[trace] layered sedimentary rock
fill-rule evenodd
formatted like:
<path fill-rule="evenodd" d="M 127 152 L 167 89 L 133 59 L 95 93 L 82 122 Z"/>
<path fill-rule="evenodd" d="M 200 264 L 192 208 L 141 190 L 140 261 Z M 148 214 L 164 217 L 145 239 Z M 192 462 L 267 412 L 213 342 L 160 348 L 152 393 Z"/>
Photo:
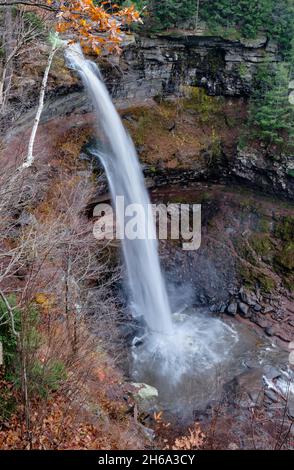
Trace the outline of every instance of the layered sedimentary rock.
<path fill-rule="evenodd" d="M 133 42 L 126 47 L 121 58 L 115 60 L 113 68 L 108 69 L 107 79 L 111 87 L 115 98 L 124 99 L 143 99 L 152 97 L 177 93 L 182 85 L 203 86 L 210 95 L 239 96 L 245 96 L 250 95 L 253 75 L 258 63 L 279 61 L 276 45 L 264 37 L 254 40 L 227 40 L 217 37 L 207 37 L 192 35 L 177 34 L 169 35 L 168 34 L 145 37 L 133 38 Z"/>

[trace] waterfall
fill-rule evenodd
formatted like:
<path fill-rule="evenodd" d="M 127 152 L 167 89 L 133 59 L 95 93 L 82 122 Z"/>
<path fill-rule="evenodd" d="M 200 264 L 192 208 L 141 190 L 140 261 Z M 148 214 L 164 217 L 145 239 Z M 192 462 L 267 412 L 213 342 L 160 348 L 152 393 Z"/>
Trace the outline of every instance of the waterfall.
<path fill-rule="evenodd" d="M 92 101 L 97 115 L 97 125 L 103 132 L 103 152 L 99 152 L 99 157 L 105 169 L 114 204 L 117 196 L 123 196 L 125 207 L 131 204 L 139 204 L 143 211 L 138 213 L 139 223 L 145 226 L 147 221 L 149 229 L 155 234 L 155 226 L 152 214 L 148 207 L 150 200 L 144 184 L 144 179 L 133 142 L 126 131 L 103 82 L 99 71 L 95 64 L 90 61 L 86 60 L 79 45 L 74 44 L 69 46 L 66 51 L 66 56 L 70 64 L 80 75 Z M 143 316 L 147 325 L 151 331 L 162 334 L 171 334 L 172 328 L 171 311 L 164 281 L 162 276 L 157 248 L 157 241 L 155 235 L 153 239 L 149 238 L 129 240 L 125 237 L 122 241 L 122 245 L 132 299 L 133 311 L 136 316 Z"/>

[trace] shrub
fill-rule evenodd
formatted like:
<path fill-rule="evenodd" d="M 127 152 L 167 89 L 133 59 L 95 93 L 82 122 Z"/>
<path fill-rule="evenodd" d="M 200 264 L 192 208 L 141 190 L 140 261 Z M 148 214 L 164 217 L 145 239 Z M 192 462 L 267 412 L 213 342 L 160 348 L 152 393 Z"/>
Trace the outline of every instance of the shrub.
<path fill-rule="evenodd" d="M 183 89 L 187 97 L 183 101 L 183 105 L 184 109 L 191 110 L 198 114 L 200 119 L 202 123 L 208 123 L 211 119 L 216 117 L 216 115 L 220 110 L 220 99 L 212 96 L 208 96 L 205 90 L 201 88 L 197 87 L 188 87 L 188 86 Z"/>
<path fill-rule="evenodd" d="M 4 368 L 5 368 L 4 379 L 10 379 L 14 374 L 15 368 L 17 361 L 17 338 L 13 332 L 10 320 L 10 316 L 5 303 L 1 297 L 0 300 L 0 340 L 2 344 L 3 348 Z M 15 296 L 10 295 L 7 299 L 12 309 L 13 309 L 15 326 L 16 331 L 19 332 L 20 330 L 20 323 L 21 315 L 19 310 L 15 308 L 16 302 Z"/>
<path fill-rule="evenodd" d="M 39 360 L 35 360 L 30 367 L 28 372 L 29 386 L 29 390 L 32 395 L 40 396 L 42 398 L 47 398 L 53 392 L 57 391 L 61 383 L 61 382 L 65 380 L 67 376 L 65 366 L 63 362 L 58 360 L 49 361 L 47 364 L 42 364 Z"/>

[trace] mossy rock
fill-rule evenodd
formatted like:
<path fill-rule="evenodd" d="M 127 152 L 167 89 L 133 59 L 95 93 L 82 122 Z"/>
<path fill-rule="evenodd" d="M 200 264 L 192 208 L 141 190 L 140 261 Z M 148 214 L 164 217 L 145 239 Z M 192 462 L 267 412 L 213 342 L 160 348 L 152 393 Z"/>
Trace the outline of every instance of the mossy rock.
<path fill-rule="evenodd" d="M 275 257 L 275 262 L 284 269 L 288 271 L 293 271 L 294 269 L 294 242 L 292 241 L 287 243 L 283 246 L 283 247 L 282 251 L 277 255 Z"/>
<path fill-rule="evenodd" d="M 247 213 L 247 212 L 251 212 L 255 214 L 260 214 L 260 206 L 254 199 L 250 198 L 245 198 L 240 201 L 240 207 L 241 211 Z"/>
<path fill-rule="evenodd" d="M 132 395 L 137 404 L 140 411 L 144 412 L 149 413 L 150 409 L 155 407 L 158 397 L 158 390 L 154 387 L 150 385 L 143 383 L 130 383 L 134 388 Z"/>
<path fill-rule="evenodd" d="M 283 281 L 283 282 L 285 286 L 290 292 L 294 292 L 294 274 L 284 278 Z"/>
<path fill-rule="evenodd" d="M 268 259 L 268 258 L 273 252 L 273 245 L 268 235 L 266 234 L 258 234 L 254 233 L 249 239 L 249 242 L 253 249 L 256 253 L 260 257 Z"/>
<path fill-rule="evenodd" d="M 249 262 L 253 265 L 257 265 L 258 264 L 256 259 L 253 255 L 252 252 L 249 247 L 245 240 L 241 238 L 237 238 L 239 239 L 234 240 L 234 244 L 235 248 L 239 255 L 241 257 L 245 260 Z"/>
<path fill-rule="evenodd" d="M 271 225 L 270 220 L 264 217 L 262 217 L 259 221 L 258 226 L 258 230 L 262 233 L 269 233 L 271 230 Z"/>
<path fill-rule="evenodd" d="M 275 228 L 275 236 L 280 239 L 286 241 L 293 241 L 294 235 L 294 216 L 286 216 L 281 219 L 278 223 Z"/>
<path fill-rule="evenodd" d="M 151 133 L 156 129 L 156 133 L 165 132 L 166 130 L 168 118 L 164 116 L 160 113 L 158 109 L 155 109 L 144 107 L 133 110 L 129 115 L 132 117 L 132 120 L 125 123 L 132 136 L 137 146 L 141 146 L 145 144 L 147 139 L 147 136 Z"/>
<path fill-rule="evenodd" d="M 257 286 L 264 292 L 268 293 L 273 291 L 276 287 L 276 283 L 274 279 L 266 274 L 259 271 L 252 266 L 252 268 L 246 265 L 242 264 L 239 269 L 240 274 L 246 287 L 251 289 Z"/>
<path fill-rule="evenodd" d="M 186 98 L 183 99 L 182 104 L 184 110 L 192 111 L 196 113 L 199 117 L 201 123 L 206 123 L 211 122 L 216 119 L 218 119 L 218 113 L 220 113 L 221 107 L 221 99 L 218 97 L 208 96 L 206 92 L 203 88 L 188 86 L 185 89 Z"/>

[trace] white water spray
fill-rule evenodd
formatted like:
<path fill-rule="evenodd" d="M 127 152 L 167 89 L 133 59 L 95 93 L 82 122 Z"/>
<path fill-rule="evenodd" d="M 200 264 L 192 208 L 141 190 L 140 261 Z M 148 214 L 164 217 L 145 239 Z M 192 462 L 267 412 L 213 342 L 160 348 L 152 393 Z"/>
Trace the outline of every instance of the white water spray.
<path fill-rule="evenodd" d="M 137 315 L 143 316 L 150 331 L 133 347 L 132 377 L 137 381 L 150 383 L 158 388 L 160 396 L 159 409 L 165 409 L 178 416 L 191 415 L 194 423 L 194 409 L 204 409 L 211 400 L 219 399 L 222 389 L 222 383 L 230 380 L 244 369 L 244 361 L 250 361 L 256 338 L 246 338 L 246 332 L 241 329 L 240 336 L 234 326 L 200 312 L 175 314 L 172 319 L 168 298 L 161 272 L 157 250 L 157 243 L 155 239 L 129 240 L 125 238 L 122 243 L 132 297 L 134 310 Z M 144 185 L 144 180 L 133 143 L 126 132 L 107 91 L 97 67 L 92 62 L 85 60 L 79 45 L 70 45 L 65 53 L 72 67 L 80 74 L 93 102 L 97 114 L 99 129 L 103 131 L 103 152 L 96 150 L 105 168 L 114 202 L 117 196 L 125 196 L 125 206 L 136 203 L 144 208 L 144 217 L 138 222 L 143 224 L 146 219 L 155 235 L 155 228 L 152 216 L 148 210 L 149 197 Z"/>
<path fill-rule="evenodd" d="M 119 195 L 124 197 L 125 207 L 130 204 L 139 204 L 144 210 L 144 214 L 138 212 L 139 223 L 144 224 L 148 220 L 148 226 L 155 234 L 155 227 L 152 215 L 148 209 L 149 197 L 144 185 L 144 179 L 133 142 L 127 133 L 109 95 L 96 65 L 90 61 L 86 60 L 79 45 L 75 44 L 67 48 L 66 55 L 70 64 L 80 75 L 94 105 L 98 120 L 99 129 L 102 128 L 104 136 L 103 153 L 99 152 L 99 156 L 104 166 L 114 202 Z M 161 271 L 157 249 L 157 239 L 129 240 L 125 238 L 122 242 L 123 252 L 126 265 L 135 314 L 143 317 L 150 330 L 157 333 L 170 335 L 172 331 L 171 311 L 164 282 Z"/>

